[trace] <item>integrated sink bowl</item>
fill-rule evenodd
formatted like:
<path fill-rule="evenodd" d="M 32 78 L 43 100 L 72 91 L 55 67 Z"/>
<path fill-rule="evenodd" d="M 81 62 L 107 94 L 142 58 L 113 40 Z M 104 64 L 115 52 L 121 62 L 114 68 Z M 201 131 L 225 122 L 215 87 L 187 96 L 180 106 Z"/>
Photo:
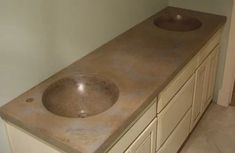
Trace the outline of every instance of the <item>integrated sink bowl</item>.
<path fill-rule="evenodd" d="M 179 14 L 165 14 L 161 16 L 160 16 L 154 20 L 154 24 L 160 28 L 171 31 L 176 31 L 183 32 L 192 31 L 197 29 L 201 27 L 202 23 L 197 19 L 193 17 L 185 15 Z"/>
<path fill-rule="evenodd" d="M 112 82 L 104 78 L 95 76 L 78 76 L 76 77 L 70 77 L 61 79 L 50 85 L 45 91 L 42 98 L 43 104 L 46 108 L 46 109 L 55 114 L 61 116 L 75 118 L 83 118 L 95 115 L 105 111 L 115 104 L 117 100 L 119 95 L 119 91 L 116 85 Z"/>

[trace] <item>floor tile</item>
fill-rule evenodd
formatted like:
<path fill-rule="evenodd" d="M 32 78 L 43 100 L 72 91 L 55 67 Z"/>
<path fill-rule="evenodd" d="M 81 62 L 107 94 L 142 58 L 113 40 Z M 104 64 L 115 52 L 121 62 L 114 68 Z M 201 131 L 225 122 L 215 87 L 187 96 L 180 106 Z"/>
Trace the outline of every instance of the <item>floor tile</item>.
<path fill-rule="evenodd" d="M 230 107 L 226 108 L 215 104 L 212 104 L 207 111 L 191 135 L 189 139 L 186 143 L 181 152 L 182 153 L 235 153 L 235 107 Z"/>

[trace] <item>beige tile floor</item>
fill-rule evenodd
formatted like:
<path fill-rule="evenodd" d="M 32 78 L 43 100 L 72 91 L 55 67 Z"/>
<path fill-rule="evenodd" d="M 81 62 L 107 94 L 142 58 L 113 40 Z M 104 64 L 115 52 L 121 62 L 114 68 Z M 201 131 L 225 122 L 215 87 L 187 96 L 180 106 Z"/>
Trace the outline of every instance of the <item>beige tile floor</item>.
<path fill-rule="evenodd" d="M 230 107 L 226 108 L 215 104 L 212 104 L 207 111 L 202 119 L 199 123 L 180 153 L 235 153 L 235 107 Z"/>

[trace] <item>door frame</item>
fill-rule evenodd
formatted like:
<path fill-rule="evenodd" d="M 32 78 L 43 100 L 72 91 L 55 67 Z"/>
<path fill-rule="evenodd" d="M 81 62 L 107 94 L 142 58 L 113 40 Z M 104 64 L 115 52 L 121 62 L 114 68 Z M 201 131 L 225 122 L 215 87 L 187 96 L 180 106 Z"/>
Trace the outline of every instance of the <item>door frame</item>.
<path fill-rule="evenodd" d="M 231 102 L 234 85 L 235 75 L 235 42 L 234 44 L 235 40 L 235 1 L 233 0 L 233 4 L 231 22 L 229 36 L 228 46 L 224 70 L 222 83 L 222 87 L 219 91 L 218 97 L 217 104 L 227 107 Z"/>

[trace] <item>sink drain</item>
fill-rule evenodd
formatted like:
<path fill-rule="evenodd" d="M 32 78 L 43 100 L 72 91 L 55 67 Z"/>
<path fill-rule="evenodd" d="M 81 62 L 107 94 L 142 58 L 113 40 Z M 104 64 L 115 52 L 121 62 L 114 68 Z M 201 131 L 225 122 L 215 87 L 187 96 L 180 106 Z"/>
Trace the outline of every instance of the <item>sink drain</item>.
<path fill-rule="evenodd" d="M 81 110 L 78 115 L 78 117 L 83 118 L 87 117 L 88 115 L 88 114 L 85 110 Z"/>

